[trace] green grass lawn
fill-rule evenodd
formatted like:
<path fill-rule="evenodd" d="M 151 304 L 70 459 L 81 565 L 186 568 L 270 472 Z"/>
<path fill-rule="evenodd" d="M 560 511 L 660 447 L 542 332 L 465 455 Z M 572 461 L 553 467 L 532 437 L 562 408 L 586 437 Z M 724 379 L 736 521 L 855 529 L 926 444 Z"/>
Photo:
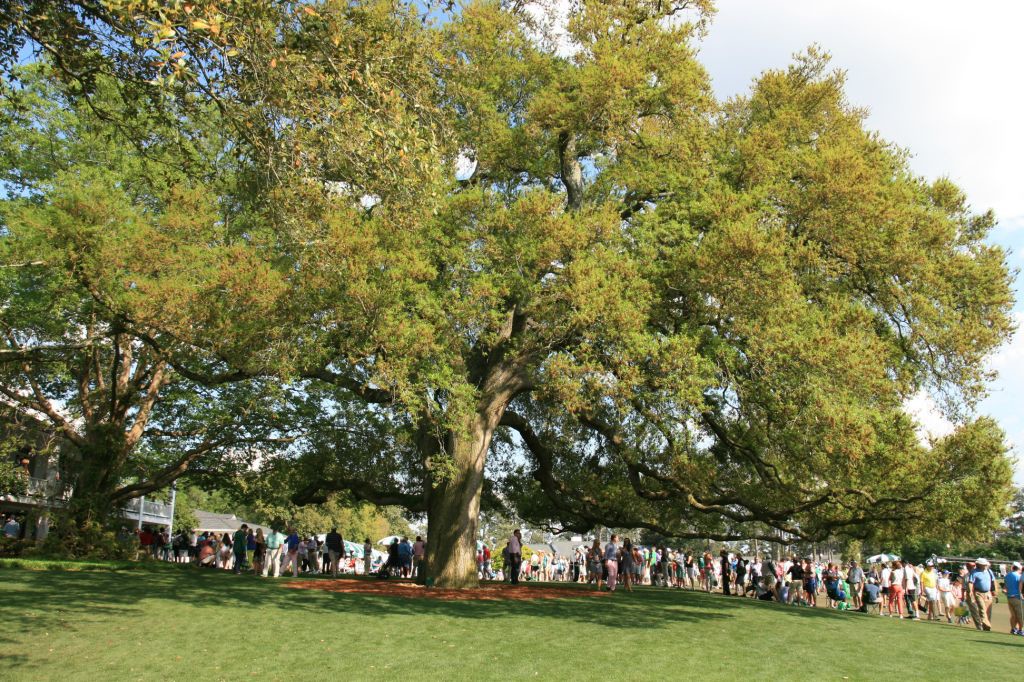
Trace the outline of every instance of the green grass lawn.
<path fill-rule="evenodd" d="M 875 616 L 764 604 L 734 598 L 648 588 L 609 597 L 516 601 L 448 602 L 285 589 L 284 582 L 167 565 L 137 570 L 29 570 L 0 563 L 0 680 L 228 680 L 425 679 L 466 680 L 523 678 L 575 680 L 726 679 L 1012 679 L 1024 674 L 1024 638 L 926 623 L 901 622 Z"/>

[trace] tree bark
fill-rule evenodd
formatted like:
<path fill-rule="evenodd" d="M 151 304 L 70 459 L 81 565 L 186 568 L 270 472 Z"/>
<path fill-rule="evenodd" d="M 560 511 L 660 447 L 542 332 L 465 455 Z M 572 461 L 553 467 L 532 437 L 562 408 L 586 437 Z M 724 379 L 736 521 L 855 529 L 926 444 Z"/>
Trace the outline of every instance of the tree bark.
<path fill-rule="evenodd" d="M 478 521 L 486 458 L 493 434 L 509 402 L 526 384 L 518 371 L 502 367 L 489 373 L 475 411 L 463 428 L 447 435 L 444 449 L 453 466 L 431 476 L 428 498 L 428 531 L 426 561 L 426 581 L 438 587 L 453 588 L 478 587 L 476 556 Z"/>
<path fill-rule="evenodd" d="M 73 487 L 67 510 L 74 527 L 65 529 L 72 532 L 85 533 L 92 528 L 104 525 L 112 517 L 113 509 L 112 494 L 118 481 L 115 471 L 118 459 L 124 448 L 124 432 L 119 425 L 103 424 L 93 426 L 87 434 L 82 445 L 78 446 L 76 456 L 70 461 L 66 461 L 66 476 Z"/>

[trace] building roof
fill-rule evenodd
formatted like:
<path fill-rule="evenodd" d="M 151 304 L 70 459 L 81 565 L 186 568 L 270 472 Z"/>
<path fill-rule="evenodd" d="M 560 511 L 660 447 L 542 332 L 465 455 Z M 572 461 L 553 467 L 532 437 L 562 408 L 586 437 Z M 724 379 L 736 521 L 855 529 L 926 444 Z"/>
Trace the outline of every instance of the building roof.
<path fill-rule="evenodd" d="M 197 521 L 196 532 L 213 532 L 222 533 L 227 532 L 232 533 L 238 530 L 243 523 L 250 528 L 254 529 L 262 528 L 264 533 L 268 533 L 272 530 L 267 526 L 263 526 L 246 521 L 238 518 L 233 514 L 219 514 L 198 510 L 193 511 Z"/>

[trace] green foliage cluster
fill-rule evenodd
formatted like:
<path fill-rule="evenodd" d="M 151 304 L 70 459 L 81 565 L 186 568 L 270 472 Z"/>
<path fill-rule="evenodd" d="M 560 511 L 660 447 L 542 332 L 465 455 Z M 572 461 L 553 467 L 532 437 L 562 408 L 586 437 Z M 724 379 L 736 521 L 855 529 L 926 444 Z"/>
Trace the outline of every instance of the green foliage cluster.
<path fill-rule="evenodd" d="M 23 470 L 20 466 L 9 464 L 2 464 L 0 467 L 0 494 L 21 495 L 27 494 L 28 486 L 28 482 L 27 477 Z"/>
<path fill-rule="evenodd" d="M 19 555 L 28 558 L 36 557 L 48 559 L 69 560 L 100 561 L 110 560 L 115 561 L 135 560 L 137 553 L 137 543 L 134 536 L 122 539 L 105 519 L 97 519 L 84 524 L 71 513 L 65 510 L 55 510 L 50 513 L 50 524 L 49 531 L 42 543 L 24 551 Z"/>

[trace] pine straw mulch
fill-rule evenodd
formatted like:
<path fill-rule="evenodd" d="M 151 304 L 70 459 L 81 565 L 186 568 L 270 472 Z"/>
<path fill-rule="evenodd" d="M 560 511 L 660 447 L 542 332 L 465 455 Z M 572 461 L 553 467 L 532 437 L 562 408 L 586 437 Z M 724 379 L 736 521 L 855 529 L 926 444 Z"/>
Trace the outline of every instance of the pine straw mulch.
<path fill-rule="evenodd" d="M 315 580 L 287 581 L 284 586 L 295 589 L 312 589 L 343 593 L 409 598 L 427 598 L 444 600 L 487 601 L 549 599 L 611 596 L 607 591 L 598 592 L 591 588 L 572 588 L 536 585 L 528 583 L 521 583 L 515 586 L 503 583 L 484 583 L 477 589 L 453 589 L 429 588 L 404 580 L 321 579 Z"/>

